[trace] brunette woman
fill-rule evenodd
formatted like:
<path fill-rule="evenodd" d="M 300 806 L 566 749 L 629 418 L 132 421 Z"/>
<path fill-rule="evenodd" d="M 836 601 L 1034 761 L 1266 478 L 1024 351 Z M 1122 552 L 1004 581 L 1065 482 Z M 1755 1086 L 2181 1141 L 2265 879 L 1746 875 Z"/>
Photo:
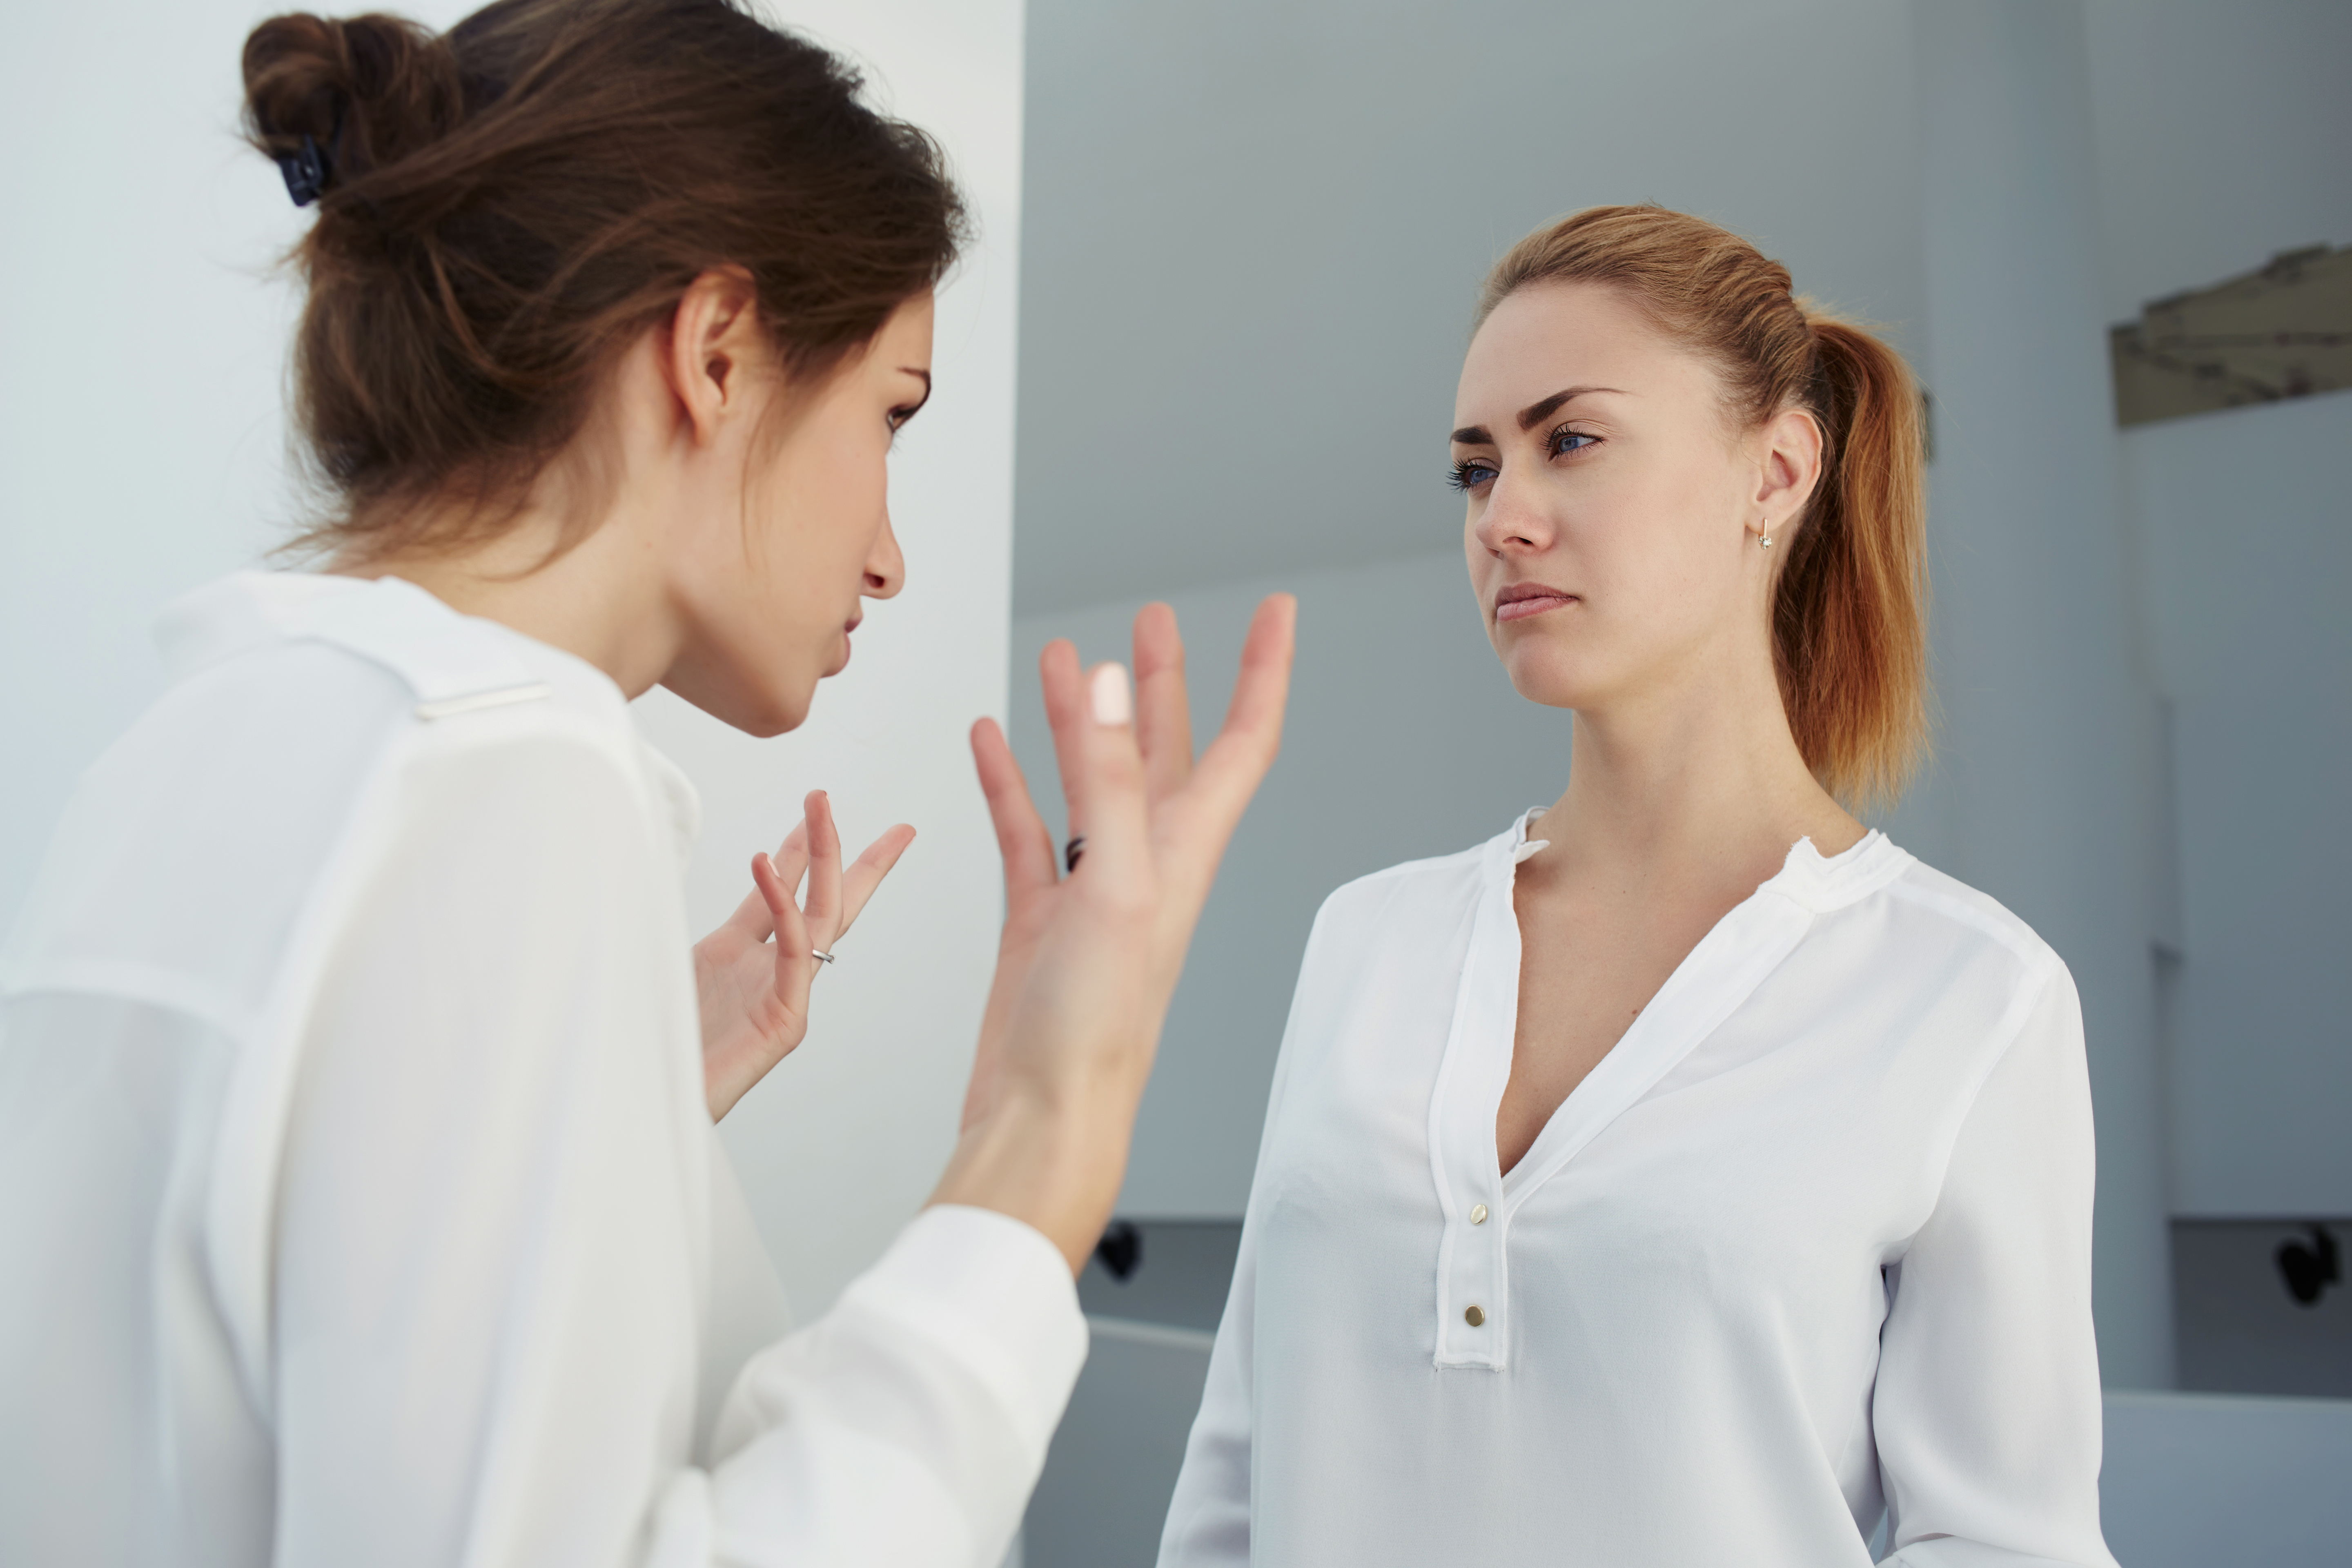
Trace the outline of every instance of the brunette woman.
<path fill-rule="evenodd" d="M 1231 722 L 1193 772 L 1173 618 L 1139 623 L 1137 676 L 1048 652 L 1045 693 L 1083 857 L 1067 879 L 993 723 L 972 740 L 1006 862 L 1009 912 L 961 1136 L 929 1206 L 820 1321 L 784 1338 L 711 1123 L 803 1037 L 812 977 L 909 835 L 896 829 L 845 874 L 821 796 L 732 922 L 689 954 L 677 884 L 692 791 L 635 737 L 626 700 L 657 683 L 755 735 L 799 725 L 869 599 L 897 594 L 906 573 L 885 508 L 886 450 L 930 391 L 931 290 L 956 252 L 961 209 L 928 139 L 866 109 L 843 65 L 721 0 L 503 0 L 440 37 L 391 17 L 279 16 L 253 32 L 245 57 L 251 135 L 317 218 L 299 254 L 310 290 L 297 343 L 297 413 L 335 507 L 311 535 L 327 572 L 239 574 L 181 604 L 163 631 L 176 683 L 85 778 L 0 966 L 0 1561 L 12 1564 L 994 1564 L 1003 1553 L 1087 1344 L 1072 1284 L 1118 1191 L 1132 1116 L 1185 944 L 1227 835 L 1276 748 L 1289 651 L 1286 601 L 1255 623 Z"/>
<path fill-rule="evenodd" d="M 1909 1565 L 2111 1564 L 2097 1519 L 2101 1402 L 2090 1311 L 2091 1116 L 2078 1002 L 2059 957 L 1997 902 L 1922 865 L 1852 813 L 1893 799 L 1921 750 L 1926 720 L 1920 398 L 1886 344 L 1793 298 L 1789 272 L 1718 226 L 1651 206 L 1590 209 L 1528 237 L 1487 279 L 1450 436 L 1471 583 L 1497 655 L 1523 697 L 1573 712 L 1573 763 L 1562 795 L 1464 854 L 1395 867 L 1339 889 L 1315 921 L 1277 1069 L 1235 1278 L 1162 1543 L 1162 1568 L 1232 1563 L 1827 1567 L 1865 1563 L 1882 1513 L 1894 1560 Z"/>

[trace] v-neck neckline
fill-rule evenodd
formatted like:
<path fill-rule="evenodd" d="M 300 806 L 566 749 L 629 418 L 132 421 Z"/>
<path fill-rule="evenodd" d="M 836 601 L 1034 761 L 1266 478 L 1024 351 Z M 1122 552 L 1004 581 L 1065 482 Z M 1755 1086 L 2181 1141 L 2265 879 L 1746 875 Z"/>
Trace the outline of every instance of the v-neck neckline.
<path fill-rule="evenodd" d="M 1534 1141 L 1508 1172 L 1502 1172 L 1492 1129 L 1501 1099 L 1486 1114 L 1488 1152 L 1507 1214 L 1552 1176 L 1727 1019 L 1798 945 L 1819 910 L 1850 901 L 1896 876 L 1909 858 L 1874 828 L 1834 857 L 1822 856 L 1808 835 L 1790 846 L 1779 870 L 1716 922 L 1682 959 L 1622 1036 L 1550 1112 Z M 1523 961 L 1513 898 L 1517 866 L 1528 858 L 1527 835 L 1539 807 L 1520 816 L 1496 866 L 1510 952 L 1507 965 L 1496 964 L 1493 981 L 1509 986 L 1509 1026 L 1504 1047 L 1507 1062 L 1516 1047 L 1517 994 Z"/>
<path fill-rule="evenodd" d="M 1535 1194 L 1736 1012 L 1801 942 L 1818 915 L 1856 901 L 1895 879 L 1913 861 L 1876 831 L 1835 858 L 1822 858 L 1807 839 L 1791 846 L 1780 870 L 1716 923 L 1683 960 L 1623 1036 L 1555 1110 L 1507 1178 L 1500 1171 L 1495 1126 L 1516 1046 L 1521 945 L 1513 900 L 1517 864 L 1525 858 L 1530 812 L 1484 845 L 1449 1029 L 1432 1086 L 1427 1125 L 1428 1152 L 1442 1219 L 1433 1332 L 1434 1366 L 1499 1370 L 1508 1364 L 1512 1314 L 1509 1235 L 1514 1217 Z"/>

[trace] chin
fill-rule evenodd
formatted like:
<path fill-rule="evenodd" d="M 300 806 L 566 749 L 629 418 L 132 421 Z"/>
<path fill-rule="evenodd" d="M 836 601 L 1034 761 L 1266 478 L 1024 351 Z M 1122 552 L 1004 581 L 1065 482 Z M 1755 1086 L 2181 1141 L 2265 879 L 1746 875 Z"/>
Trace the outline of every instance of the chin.
<path fill-rule="evenodd" d="M 1504 654 L 1503 664 L 1514 688 L 1526 700 L 1559 710 L 1587 707 L 1599 697 L 1601 683 L 1594 679 L 1597 672 L 1590 668 L 1591 661 L 1555 647 L 1530 646 L 1535 639 L 1528 639 Z"/>
<path fill-rule="evenodd" d="M 793 731 L 805 721 L 806 712 L 805 708 L 798 712 L 765 714 L 741 721 L 726 718 L 730 726 L 756 739 L 770 739 Z"/>
<path fill-rule="evenodd" d="M 688 702 L 730 726 L 755 738 L 767 739 L 795 730 L 806 721 L 812 705 L 814 680 L 784 682 L 708 681 L 681 678 L 676 672 L 663 683 Z"/>
<path fill-rule="evenodd" d="M 798 729 L 806 721 L 813 705 L 814 689 L 796 692 L 762 693 L 765 700 L 740 719 L 729 719 L 734 726 L 757 738 L 771 738 Z"/>

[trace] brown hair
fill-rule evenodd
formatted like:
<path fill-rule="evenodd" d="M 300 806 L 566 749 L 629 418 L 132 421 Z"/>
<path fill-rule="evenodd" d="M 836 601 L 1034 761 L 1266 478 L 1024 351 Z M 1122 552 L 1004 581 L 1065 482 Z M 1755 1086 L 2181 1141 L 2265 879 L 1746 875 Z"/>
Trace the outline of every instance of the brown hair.
<path fill-rule="evenodd" d="M 1810 412 L 1824 433 L 1823 475 L 1778 560 L 1772 626 L 1777 672 L 1787 717 L 1803 759 L 1833 795 L 1854 806 L 1893 803 L 1927 748 L 1927 706 L 1923 416 L 1920 396 L 1906 362 L 1882 340 L 1792 298 L 1790 272 L 1738 237 L 1705 220 L 1651 205 L 1588 208 L 1526 237 L 1494 267 L 1480 295 L 1478 322 L 1516 290 L 1544 282 L 1591 281 L 1622 290 L 1670 340 L 1705 354 L 1718 368 L 1731 416 L 1748 429 L 1790 408 Z"/>
<path fill-rule="evenodd" d="M 243 51 L 247 136 L 280 163 L 315 157 L 326 173 L 316 221 L 293 255 L 308 289 L 294 354 L 295 412 L 316 477 L 339 505 L 294 545 L 371 554 L 476 537 L 509 521 L 536 479 L 583 429 L 610 365 L 708 269 L 730 263 L 747 269 L 788 375 L 819 378 L 872 339 L 899 305 L 935 285 L 954 259 L 966 220 L 937 146 L 921 132 L 866 108 L 854 70 L 814 44 L 767 26 L 731 0 L 498 0 L 441 36 L 396 16 L 279 16 L 254 28 Z M 426 536 L 422 503 L 457 499 Z"/>

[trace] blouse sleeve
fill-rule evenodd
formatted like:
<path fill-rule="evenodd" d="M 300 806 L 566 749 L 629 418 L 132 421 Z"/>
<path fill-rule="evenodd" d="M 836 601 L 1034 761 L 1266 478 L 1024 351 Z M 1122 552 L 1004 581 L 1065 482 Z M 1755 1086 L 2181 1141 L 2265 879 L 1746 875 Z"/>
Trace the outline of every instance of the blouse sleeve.
<path fill-rule="evenodd" d="M 1164 1527 L 1158 1562 L 1160 1568 L 1246 1568 L 1251 1560 L 1252 1374 L 1255 1258 L 1255 1215 L 1245 1217 L 1231 1291 L 1213 1348 L 1202 1404 L 1192 1429 Z"/>
<path fill-rule="evenodd" d="M 655 879 L 667 875 L 625 774 L 584 744 L 545 741 L 500 746 L 493 766 L 462 758 L 419 765 L 391 841 L 329 959 L 307 1036 L 280 1172 L 271 1399 L 278 1460 L 276 1562 L 292 1568 L 443 1564 L 721 1563 L 993 1568 L 1009 1542 L 1085 1351 L 1085 1332 L 1066 1265 L 1046 1238 L 1008 1217 L 971 1208 L 926 1211 L 824 1318 L 751 1359 L 719 1416 L 709 1468 L 691 1467 L 699 1338 L 696 1230 L 706 1192 L 709 1127 L 698 1075 L 678 1056 L 676 904 Z"/>
<path fill-rule="evenodd" d="M 1330 906 L 1328 900 L 1310 931 L 1270 1092 L 1256 1169 L 1240 1239 L 1233 1281 L 1213 1349 L 1201 1407 L 1191 1431 L 1161 1538 L 1158 1568 L 1246 1568 L 1251 1561 L 1255 1269 L 1262 1186 L 1308 984 Z"/>
<path fill-rule="evenodd" d="M 2114 1568 L 2100 1529 L 2098 1487 L 2104 1413 L 2091 1310 L 2093 1149 L 2092 1115 L 2079 1002 L 2070 975 L 2054 959 L 2018 1034 L 1988 1076 L 1957 1136 L 1937 1206 L 1894 1269 L 1873 1411 L 1895 1563 L 1905 1568 L 2019 1568 L 2043 1563 Z"/>

